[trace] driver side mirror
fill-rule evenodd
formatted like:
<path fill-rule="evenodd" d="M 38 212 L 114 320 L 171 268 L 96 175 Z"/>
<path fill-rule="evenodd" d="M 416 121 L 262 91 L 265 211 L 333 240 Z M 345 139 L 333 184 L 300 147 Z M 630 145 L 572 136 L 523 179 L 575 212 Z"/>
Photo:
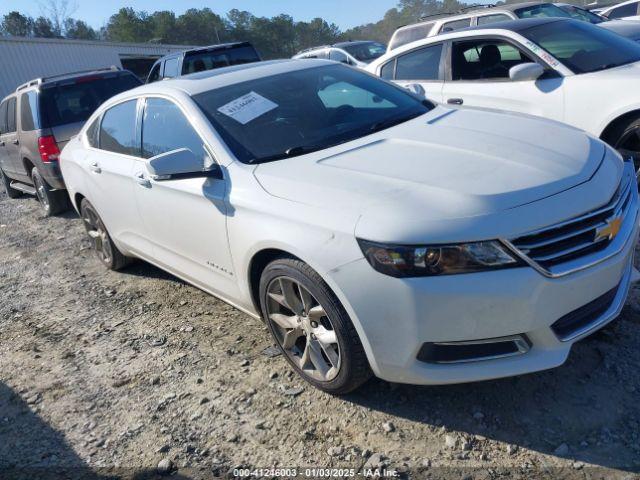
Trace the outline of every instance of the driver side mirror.
<path fill-rule="evenodd" d="M 537 63 L 530 62 L 532 63 L 523 63 L 512 67 L 509 71 L 509 76 L 512 81 L 534 81 L 543 75 L 545 70 L 542 66 Z"/>
<path fill-rule="evenodd" d="M 426 92 L 423 86 L 419 84 L 415 83 L 413 83 L 405 86 L 406 89 L 421 100 L 424 100 L 426 97 Z"/>
<path fill-rule="evenodd" d="M 182 148 L 158 155 L 151 158 L 146 161 L 146 165 L 152 179 L 156 181 L 190 178 L 207 177 L 222 178 L 222 173 L 220 167 L 215 163 L 209 167 L 205 165 L 204 161 L 187 148 Z"/>

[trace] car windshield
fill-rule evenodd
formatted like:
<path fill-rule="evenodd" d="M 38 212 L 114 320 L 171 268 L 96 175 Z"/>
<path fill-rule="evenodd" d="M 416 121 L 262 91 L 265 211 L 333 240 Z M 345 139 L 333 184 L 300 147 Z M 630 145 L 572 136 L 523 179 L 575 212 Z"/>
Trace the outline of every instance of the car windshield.
<path fill-rule="evenodd" d="M 382 44 L 374 42 L 367 42 L 369 43 L 364 43 L 345 46 L 342 48 L 359 61 L 366 63 L 369 63 L 386 53 L 386 46 Z"/>
<path fill-rule="evenodd" d="M 243 45 L 241 46 L 219 50 L 188 53 L 183 60 L 182 74 L 186 74 L 209 70 L 229 66 L 248 63 L 259 62 L 260 58 L 254 47 L 249 45 Z"/>
<path fill-rule="evenodd" d="M 557 21 L 536 26 L 520 31 L 524 36 L 550 53 L 576 74 L 588 73 L 607 69 L 635 62 L 640 61 L 640 45 L 617 34 L 585 22 L 571 21 Z"/>
<path fill-rule="evenodd" d="M 83 122 L 105 101 L 117 94 L 141 85 L 141 81 L 132 74 L 109 74 L 111 75 L 90 76 L 82 77 L 60 82 L 51 86 L 43 86 L 40 101 L 43 119 L 43 127 L 52 127 L 79 122 Z"/>
<path fill-rule="evenodd" d="M 420 100 L 402 89 L 347 66 L 339 65 L 317 66 L 256 79 L 197 94 L 193 98 L 238 159 L 246 163 L 257 163 L 276 160 L 301 155 L 359 138 L 406 121 L 428 112 L 434 105 Z"/>
<path fill-rule="evenodd" d="M 570 18 L 570 14 L 555 5 L 548 3 L 550 4 L 543 4 L 526 7 L 514 10 L 514 13 L 521 19 L 541 17 L 549 17 L 553 18 L 558 17 L 563 17 Z"/>
<path fill-rule="evenodd" d="M 573 18 L 579 20 L 586 21 L 593 24 L 598 24 L 606 21 L 606 19 L 587 10 L 582 8 L 571 5 L 562 5 L 560 8 L 569 14 Z"/>

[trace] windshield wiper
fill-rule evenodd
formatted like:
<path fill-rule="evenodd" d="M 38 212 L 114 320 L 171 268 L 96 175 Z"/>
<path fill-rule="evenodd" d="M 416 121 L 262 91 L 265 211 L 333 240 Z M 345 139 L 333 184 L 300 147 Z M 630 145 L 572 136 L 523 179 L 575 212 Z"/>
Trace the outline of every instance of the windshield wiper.
<path fill-rule="evenodd" d="M 376 122 L 369 127 L 369 132 L 372 133 L 380 131 L 394 126 L 403 123 L 423 114 L 425 112 L 419 112 L 419 113 L 406 116 L 398 118 L 390 118 Z"/>
<path fill-rule="evenodd" d="M 296 146 L 287 148 L 284 152 L 268 156 L 257 158 L 249 163 L 260 163 L 278 160 L 293 157 L 320 150 L 332 146 L 328 144 L 326 145 L 308 145 Z"/>

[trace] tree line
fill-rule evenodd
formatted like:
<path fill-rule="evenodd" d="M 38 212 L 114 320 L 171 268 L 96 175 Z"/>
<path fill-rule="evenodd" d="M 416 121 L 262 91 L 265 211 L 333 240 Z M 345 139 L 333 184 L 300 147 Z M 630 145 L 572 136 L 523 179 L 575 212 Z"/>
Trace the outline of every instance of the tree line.
<path fill-rule="evenodd" d="M 110 17 L 103 27 L 95 29 L 82 20 L 72 18 L 67 7 L 67 0 L 48 0 L 46 14 L 35 18 L 13 11 L 4 15 L 0 24 L 0 33 L 4 35 L 113 41 L 120 42 L 160 43 L 186 45 L 206 45 L 234 41 L 251 41 L 265 58 L 286 58 L 305 48 L 347 40 L 368 39 L 386 43 L 395 29 L 402 25 L 413 23 L 428 15 L 458 11 L 468 5 L 458 0 L 399 0 L 396 6 L 388 10 L 382 19 L 377 22 L 363 25 L 343 31 L 336 25 L 321 18 L 316 18 L 308 22 L 295 20 L 289 15 L 283 14 L 269 18 L 255 16 L 249 12 L 233 9 L 225 15 L 220 15 L 207 8 L 198 9 L 192 8 L 179 15 L 171 11 L 158 11 L 149 13 L 128 8 L 122 8 Z"/>

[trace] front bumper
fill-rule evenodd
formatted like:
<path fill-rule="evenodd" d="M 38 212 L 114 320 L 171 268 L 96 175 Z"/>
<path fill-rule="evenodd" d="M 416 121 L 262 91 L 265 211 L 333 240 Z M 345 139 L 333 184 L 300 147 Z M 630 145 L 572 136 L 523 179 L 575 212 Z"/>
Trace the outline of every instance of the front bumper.
<path fill-rule="evenodd" d="M 601 328 L 618 316 L 624 305 L 631 284 L 638 275 L 633 266 L 634 251 L 638 232 L 637 205 L 634 205 L 633 226 L 622 248 L 614 255 L 595 265 L 558 278 L 546 276 L 530 267 L 451 276 L 400 279 L 378 274 L 364 258 L 331 272 L 333 286 L 355 324 L 375 374 L 388 381 L 416 384 L 440 384 L 469 382 L 523 374 L 556 367 L 565 362 L 573 343 Z M 507 355 L 496 358 L 456 363 L 430 363 L 417 360 L 424 343 L 444 343 L 478 341 L 503 338 L 511 336 L 524 336 L 531 347 L 517 355 Z M 568 336 L 557 335 L 552 327 L 554 323 L 611 291 L 615 291 L 610 302 Z"/>

